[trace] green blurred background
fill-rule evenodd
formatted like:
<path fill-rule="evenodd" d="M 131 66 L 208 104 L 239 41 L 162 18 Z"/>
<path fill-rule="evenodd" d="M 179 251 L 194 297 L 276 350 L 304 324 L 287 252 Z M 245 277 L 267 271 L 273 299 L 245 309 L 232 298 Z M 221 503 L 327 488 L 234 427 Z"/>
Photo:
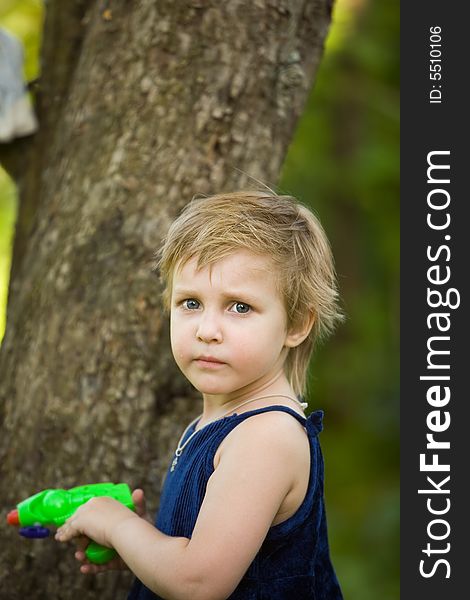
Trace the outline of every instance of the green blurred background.
<path fill-rule="evenodd" d="M 282 173 L 280 191 L 293 194 L 316 211 L 325 227 L 334 251 L 346 321 L 331 340 L 319 348 L 312 365 L 310 381 L 310 408 L 323 408 L 325 412 L 325 429 L 321 436 L 326 468 L 326 495 L 332 556 L 346 599 L 369 600 L 396 600 L 399 596 L 399 459 L 398 436 L 399 408 L 399 113 L 399 4 L 390 0 L 338 0 L 334 9 L 333 22 L 315 85 L 289 151 Z M 38 54 L 44 6 L 40 0 L 1 0 L 0 25 L 19 36 L 25 47 L 25 78 L 29 81 L 38 76 Z M 0 340 L 3 334 L 16 205 L 16 188 L 0 168 Z"/>

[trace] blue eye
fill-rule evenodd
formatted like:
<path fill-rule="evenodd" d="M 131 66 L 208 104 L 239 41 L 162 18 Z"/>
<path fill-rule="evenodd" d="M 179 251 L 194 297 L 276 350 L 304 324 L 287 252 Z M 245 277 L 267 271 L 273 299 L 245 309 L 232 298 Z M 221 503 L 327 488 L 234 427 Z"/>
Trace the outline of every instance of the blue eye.
<path fill-rule="evenodd" d="M 188 309 L 191 310 L 193 310 L 199 308 L 200 305 L 198 301 L 193 299 L 188 299 L 184 301 L 183 302 L 183 306 Z"/>
<path fill-rule="evenodd" d="M 239 302 L 238 302 L 233 305 L 235 308 L 235 312 L 237 312 L 239 314 L 247 314 L 251 309 L 251 307 L 247 304 Z"/>

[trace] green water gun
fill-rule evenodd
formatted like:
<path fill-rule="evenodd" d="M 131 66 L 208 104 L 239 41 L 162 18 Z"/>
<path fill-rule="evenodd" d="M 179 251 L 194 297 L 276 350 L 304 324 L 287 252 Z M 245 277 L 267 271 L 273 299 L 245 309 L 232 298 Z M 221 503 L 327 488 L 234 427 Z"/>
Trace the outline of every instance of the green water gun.
<path fill-rule="evenodd" d="M 110 483 L 96 483 L 72 488 L 68 490 L 60 489 L 48 489 L 40 492 L 20 502 L 15 509 L 9 512 L 7 516 L 7 524 L 20 526 L 19 532 L 23 537 L 32 538 L 46 538 L 50 533 L 48 526 L 60 527 L 83 504 L 94 497 L 110 497 L 120 502 L 131 510 L 135 511 L 129 486 L 123 483 L 116 484 Z M 118 556 L 115 550 L 98 544 L 92 541 L 87 547 L 85 554 L 90 563 L 103 564 Z"/>

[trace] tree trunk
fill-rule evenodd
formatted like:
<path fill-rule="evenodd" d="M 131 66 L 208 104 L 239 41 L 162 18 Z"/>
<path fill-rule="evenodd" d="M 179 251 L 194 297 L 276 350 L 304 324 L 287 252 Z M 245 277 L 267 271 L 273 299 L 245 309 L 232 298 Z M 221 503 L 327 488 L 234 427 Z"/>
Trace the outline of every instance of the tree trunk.
<path fill-rule="evenodd" d="M 236 0 L 220 3 L 207 0 L 115 2 L 49 0 L 47 7 L 42 56 L 42 74 L 37 86 L 37 110 L 41 128 L 35 136 L 1 149 L 6 167 L 17 176 L 21 200 L 15 242 L 7 324 L 0 359 L 0 417 L 4 425 L 0 445 L 1 506 L 4 512 L 29 495 L 48 487 L 67 487 L 97 481 L 122 481 L 145 488 L 151 510 L 156 508 L 162 477 L 181 430 L 201 409 L 199 396 L 181 376 L 171 357 L 167 323 L 160 306 L 158 278 L 151 271 L 152 256 L 172 220 L 195 193 L 210 193 L 252 186 L 257 179 L 273 186 L 314 77 L 330 19 L 330 0 Z M 73 553 L 50 540 L 30 542 L 2 526 L 0 553 L 0 598 L 103 599 L 124 597 L 131 575 L 113 574 L 87 578 L 75 573 Z"/>

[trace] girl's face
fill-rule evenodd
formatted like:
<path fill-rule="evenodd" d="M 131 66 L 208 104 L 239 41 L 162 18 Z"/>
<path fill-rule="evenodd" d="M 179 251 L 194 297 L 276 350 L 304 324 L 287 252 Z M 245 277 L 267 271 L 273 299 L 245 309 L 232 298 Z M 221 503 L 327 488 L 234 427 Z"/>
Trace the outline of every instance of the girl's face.
<path fill-rule="evenodd" d="M 218 395 L 225 401 L 256 390 L 282 372 L 289 341 L 287 330 L 287 319 L 282 299 L 277 289 L 274 265 L 270 259 L 244 250 L 240 250 L 210 266 L 196 271 L 197 258 L 192 259 L 174 272 L 171 305 L 171 342 L 173 354 L 179 367 L 187 379 L 204 395 Z"/>

